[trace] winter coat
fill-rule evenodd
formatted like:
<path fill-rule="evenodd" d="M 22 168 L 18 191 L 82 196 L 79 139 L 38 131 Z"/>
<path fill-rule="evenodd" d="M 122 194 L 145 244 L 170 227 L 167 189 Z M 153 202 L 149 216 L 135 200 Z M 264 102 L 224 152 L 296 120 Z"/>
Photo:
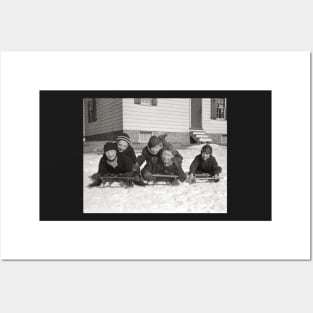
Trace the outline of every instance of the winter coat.
<path fill-rule="evenodd" d="M 105 155 L 100 159 L 98 169 L 98 174 L 102 175 L 102 176 L 106 174 L 112 174 L 127 173 L 132 171 L 132 163 L 130 159 L 129 158 L 124 156 L 123 154 L 117 153 L 117 167 L 114 168 L 107 163 L 107 159 Z"/>
<path fill-rule="evenodd" d="M 154 164 L 150 163 L 146 165 L 142 171 L 143 178 L 144 176 L 145 178 L 145 173 L 150 172 L 148 173 L 155 174 L 172 175 L 176 175 L 178 176 L 180 181 L 182 182 L 186 179 L 186 175 L 180 166 L 177 166 L 174 162 L 173 164 L 169 166 L 165 166 L 163 162 L 159 159 L 158 162 Z"/>
<path fill-rule="evenodd" d="M 147 164 L 154 163 L 155 163 L 160 159 L 160 155 L 161 151 L 160 151 L 155 155 L 150 152 L 147 146 L 142 150 L 142 154 L 138 156 L 136 161 L 139 167 L 146 161 Z"/>
<path fill-rule="evenodd" d="M 190 166 L 190 174 L 201 173 L 208 173 L 213 176 L 220 173 L 222 169 L 219 167 L 217 162 L 215 158 L 211 154 L 210 156 L 207 160 L 203 160 L 201 154 L 198 154 L 193 161 Z"/>
<path fill-rule="evenodd" d="M 126 156 L 131 159 L 132 163 L 135 163 L 136 161 L 136 157 L 134 149 L 129 145 L 128 146 L 126 150 L 122 152 L 118 152 L 118 153 L 123 155 Z M 117 143 L 116 146 L 117 148 Z"/>

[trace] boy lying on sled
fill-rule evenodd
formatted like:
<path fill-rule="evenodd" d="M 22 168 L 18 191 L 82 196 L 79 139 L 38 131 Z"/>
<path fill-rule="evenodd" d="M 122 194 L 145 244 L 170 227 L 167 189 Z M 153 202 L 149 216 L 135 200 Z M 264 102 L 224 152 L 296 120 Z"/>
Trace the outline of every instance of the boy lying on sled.
<path fill-rule="evenodd" d="M 179 165 L 174 162 L 175 152 L 174 147 L 170 144 L 166 144 L 160 152 L 160 157 L 150 162 L 145 166 L 141 172 L 143 179 L 149 182 L 154 180 L 154 175 L 157 174 L 164 175 L 163 179 L 164 178 L 173 185 L 179 185 L 178 179 L 169 177 L 169 179 L 166 178 L 166 175 L 174 175 L 178 177 L 179 181 L 183 182 L 186 180 L 186 176 L 180 165 Z"/>
<path fill-rule="evenodd" d="M 212 147 L 208 144 L 207 144 L 202 147 L 201 152 L 199 155 L 197 155 L 193 161 L 190 166 L 189 177 L 189 182 L 193 184 L 196 180 L 195 175 L 200 174 L 207 174 L 212 177 L 213 177 L 215 181 L 219 181 L 219 174 L 221 173 L 222 169 L 218 164 L 215 158 L 212 154 Z"/>
<path fill-rule="evenodd" d="M 88 186 L 91 187 L 100 186 L 103 181 L 100 177 L 107 176 L 114 176 L 133 177 L 135 182 L 141 183 L 141 179 L 140 179 L 139 175 L 133 172 L 133 164 L 130 158 L 118 152 L 117 145 L 111 142 L 107 142 L 104 146 L 103 152 L 104 151 L 103 155 L 99 161 L 98 172 L 92 175 L 93 182 Z"/>
<path fill-rule="evenodd" d="M 146 162 L 145 166 L 146 165 L 150 165 L 148 164 L 153 163 L 155 164 L 161 157 L 162 148 L 170 143 L 165 140 L 166 134 L 159 136 L 151 136 L 148 142 L 146 147 L 143 148 L 141 155 L 138 156 L 136 162 L 135 167 L 134 165 L 135 170 L 139 170 L 142 165 Z M 173 161 L 177 166 L 181 166 L 183 158 L 178 151 L 175 150 L 173 153 L 174 153 Z"/>

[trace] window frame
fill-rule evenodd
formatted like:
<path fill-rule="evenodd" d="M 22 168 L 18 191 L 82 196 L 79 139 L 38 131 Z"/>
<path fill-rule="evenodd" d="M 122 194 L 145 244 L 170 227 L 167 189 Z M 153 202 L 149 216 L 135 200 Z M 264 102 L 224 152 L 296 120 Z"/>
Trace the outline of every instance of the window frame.
<path fill-rule="evenodd" d="M 212 102 L 214 100 L 215 116 L 215 118 L 211 118 L 214 120 L 219 121 L 227 121 L 227 98 L 212 98 L 211 101 L 211 106 L 213 105 Z M 220 100 L 224 100 L 224 108 L 223 117 L 217 117 L 219 115 L 218 112 L 219 109 L 218 106 L 219 103 L 215 102 L 215 100 L 218 100 L 216 99 Z"/>
<path fill-rule="evenodd" d="M 143 106 L 147 106 L 151 107 L 159 105 L 156 103 L 158 103 L 157 98 L 134 98 L 134 104 Z M 146 99 L 144 100 L 150 99 L 150 102 L 142 102 L 142 99 Z"/>
<path fill-rule="evenodd" d="M 141 143 L 147 143 L 152 136 L 153 136 L 153 132 L 151 131 L 139 131 L 138 136 L 138 142 Z M 149 135 L 149 138 L 145 138 L 141 139 L 141 135 L 144 134 Z"/>
<path fill-rule="evenodd" d="M 221 144 L 223 144 L 227 145 L 227 134 L 221 134 Z"/>

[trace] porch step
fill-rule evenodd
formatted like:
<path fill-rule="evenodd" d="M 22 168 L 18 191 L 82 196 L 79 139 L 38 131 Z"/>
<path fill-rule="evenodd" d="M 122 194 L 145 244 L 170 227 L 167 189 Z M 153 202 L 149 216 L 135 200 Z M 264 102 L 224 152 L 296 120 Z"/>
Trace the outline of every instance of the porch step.
<path fill-rule="evenodd" d="M 212 140 L 205 131 L 201 130 L 194 130 L 196 131 L 191 130 L 190 133 L 190 137 L 195 141 L 200 144 L 203 143 L 211 143 L 212 141 Z"/>
<path fill-rule="evenodd" d="M 197 131 L 192 131 L 193 134 L 198 135 L 202 135 L 206 133 L 203 131 L 195 130 Z"/>

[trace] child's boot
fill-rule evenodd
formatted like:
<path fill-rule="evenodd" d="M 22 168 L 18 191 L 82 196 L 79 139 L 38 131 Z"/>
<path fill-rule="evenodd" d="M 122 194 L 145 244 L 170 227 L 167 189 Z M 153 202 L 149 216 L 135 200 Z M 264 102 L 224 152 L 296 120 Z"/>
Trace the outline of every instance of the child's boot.
<path fill-rule="evenodd" d="M 96 180 L 88 185 L 88 187 L 92 188 L 90 187 L 96 187 L 101 185 L 102 181 L 101 179 L 96 179 Z"/>
<path fill-rule="evenodd" d="M 171 181 L 171 185 L 174 186 L 179 186 L 179 183 L 177 179 L 175 179 Z"/>

